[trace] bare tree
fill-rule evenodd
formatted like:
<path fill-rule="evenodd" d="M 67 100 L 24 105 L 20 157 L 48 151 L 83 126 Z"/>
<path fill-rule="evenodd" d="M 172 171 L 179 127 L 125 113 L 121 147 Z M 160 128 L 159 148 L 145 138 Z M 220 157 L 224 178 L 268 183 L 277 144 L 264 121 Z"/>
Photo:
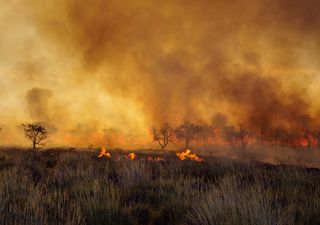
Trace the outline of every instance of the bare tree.
<path fill-rule="evenodd" d="M 235 143 L 236 145 L 237 139 L 237 132 L 234 126 L 227 126 L 223 128 L 223 132 L 222 130 L 224 140 L 233 147 L 234 147 Z"/>
<path fill-rule="evenodd" d="M 276 146 L 280 146 L 286 144 L 286 143 L 289 138 L 289 134 L 284 128 L 278 127 L 277 128 L 273 128 L 269 130 L 268 139 L 268 140 L 272 145 Z"/>
<path fill-rule="evenodd" d="M 180 140 L 185 141 L 185 147 L 188 148 L 189 148 L 191 141 L 195 139 L 196 135 L 201 131 L 201 127 L 197 125 L 193 124 L 188 121 L 185 121 L 184 123 L 177 127 L 174 131 L 177 139 Z"/>
<path fill-rule="evenodd" d="M 197 136 L 199 141 L 201 141 L 201 144 L 204 145 L 208 145 L 212 144 L 209 142 L 212 141 L 216 138 L 216 128 L 212 125 L 208 125 L 204 124 L 199 127 L 200 129 L 198 136 Z"/>
<path fill-rule="evenodd" d="M 255 135 L 256 139 L 260 146 L 262 150 L 263 150 L 266 139 L 266 136 L 267 132 L 266 128 L 262 127 L 260 127 L 255 133 Z"/>
<path fill-rule="evenodd" d="M 250 137 L 249 129 L 243 124 L 241 123 L 238 125 L 239 127 L 238 131 L 234 126 L 228 126 L 223 129 L 223 135 L 226 142 L 233 146 L 238 143 L 242 144 L 240 145 L 243 151 L 249 142 L 249 135 Z"/>
<path fill-rule="evenodd" d="M 24 131 L 25 137 L 31 141 L 32 141 L 33 150 L 34 150 L 39 146 L 43 146 L 44 144 L 44 140 L 47 139 L 49 134 L 47 130 L 42 124 L 38 123 L 28 123 L 26 124 L 22 124 Z"/>
<path fill-rule="evenodd" d="M 239 130 L 238 132 L 237 139 L 240 141 L 241 145 L 243 151 L 249 142 L 250 133 L 248 128 L 245 124 L 241 123 L 237 126 L 239 126 Z"/>
<path fill-rule="evenodd" d="M 307 128 L 303 130 L 303 137 L 305 141 L 306 145 L 305 145 L 307 149 L 311 149 L 311 147 L 319 141 L 317 137 L 317 133 L 310 129 L 311 128 Z"/>
<path fill-rule="evenodd" d="M 173 141 L 172 140 L 174 133 L 173 128 L 167 123 L 165 123 L 160 126 L 162 127 L 156 128 L 154 127 L 152 130 L 153 136 L 153 140 L 158 142 L 162 150 L 164 150 L 169 143 Z"/>

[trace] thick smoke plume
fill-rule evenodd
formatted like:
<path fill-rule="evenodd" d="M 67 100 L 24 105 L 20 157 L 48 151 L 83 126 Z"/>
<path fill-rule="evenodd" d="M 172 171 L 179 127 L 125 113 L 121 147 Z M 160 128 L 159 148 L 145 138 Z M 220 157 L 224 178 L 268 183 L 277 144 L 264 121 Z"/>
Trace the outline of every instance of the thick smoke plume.
<path fill-rule="evenodd" d="M 49 113 L 48 102 L 52 95 L 51 91 L 46 89 L 37 88 L 33 88 L 27 92 L 27 94 L 26 99 L 29 113 L 31 118 L 37 121 L 48 121 L 49 119 Z"/>
<path fill-rule="evenodd" d="M 4 103 L 3 120 L 13 124 L 26 120 L 49 120 L 59 130 L 55 135 L 57 143 L 69 145 L 102 144 L 107 141 L 105 130 L 114 129 L 124 137 L 119 143 L 131 145 L 127 137 L 135 137 L 133 143 L 145 143 L 149 138 L 149 128 L 167 121 L 175 126 L 185 120 L 212 126 L 222 126 L 244 122 L 255 130 L 271 128 L 301 129 L 318 124 L 319 106 L 317 99 L 319 92 L 320 15 L 317 10 L 320 6 L 318 1 L 259 0 L 229 1 L 208 0 L 192 1 L 157 1 L 51 0 L 44 2 L 39 0 L 6 2 L 0 0 L 1 29 L 4 34 L 0 39 L 0 99 Z M 25 105 L 27 113 L 18 113 L 13 118 L 12 111 L 19 110 L 18 105 Z"/>

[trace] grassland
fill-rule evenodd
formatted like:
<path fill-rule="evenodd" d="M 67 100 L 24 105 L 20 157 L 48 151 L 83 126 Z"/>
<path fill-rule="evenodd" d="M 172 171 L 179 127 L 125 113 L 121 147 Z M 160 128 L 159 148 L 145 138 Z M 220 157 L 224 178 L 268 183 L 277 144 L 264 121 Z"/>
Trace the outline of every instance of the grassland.
<path fill-rule="evenodd" d="M 72 150 L 54 149 L 42 151 L 23 151 L 11 149 L 2 149 L 0 153 L 0 224 L 7 225 L 125 225 L 261 225 L 304 225 L 320 224 L 320 170 L 291 166 L 280 165 L 276 166 L 254 162 L 243 162 L 211 157 L 206 157 L 205 162 L 201 163 L 190 161 L 179 161 L 172 152 L 163 156 L 167 161 L 161 162 L 145 160 L 146 155 L 138 153 L 138 159 L 133 161 L 125 159 L 122 153 L 113 153 L 113 157 L 118 154 L 119 160 L 97 159 L 97 152 L 83 152 Z"/>

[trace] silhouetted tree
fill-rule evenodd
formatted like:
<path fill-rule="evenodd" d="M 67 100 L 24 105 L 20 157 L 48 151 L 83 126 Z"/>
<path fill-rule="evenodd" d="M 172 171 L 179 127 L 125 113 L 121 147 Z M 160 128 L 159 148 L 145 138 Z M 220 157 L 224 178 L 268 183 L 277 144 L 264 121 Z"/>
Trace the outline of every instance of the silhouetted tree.
<path fill-rule="evenodd" d="M 248 128 L 245 124 L 241 123 L 237 126 L 239 126 L 239 130 L 237 135 L 237 139 L 241 144 L 242 149 L 243 151 L 249 142 L 250 136 L 250 132 Z"/>
<path fill-rule="evenodd" d="M 48 132 L 44 126 L 42 124 L 38 123 L 30 123 L 26 124 L 22 124 L 24 131 L 25 137 L 31 141 L 32 141 L 33 150 L 34 150 L 38 147 L 36 146 L 40 146 L 44 145 L 44 140 L 48 138 Z"/>
<path fill-rule="evenodd" d="M 265 142 L 267 137 L 265 136 L 267 136 L 267 132 L 265 128 L 261 127 L 261 128 L 257 130 L 255 134 L 257 142 L 260 144 L 261 149 L 265 148 L 264 147 Z"/>
<path fill-rule="evenodd" d="M 288 131 L 283 128 L 279 127 L 275 128 L 270 129 L 268 133 L 269 133 L 267 138 L 270 143 L 276 146 L 279 145 L 277 146 L 285 145 L 288 141 L 290 139 L 289 137 L 290 135 Z"/>
<path fill-rule="evenodd" d="M 179 126 L 174 130 L 175 134 L 175 135 L 178 140 L 185 141 L 185 147 L 188 148 L 189 148 L 191 142 L 201 130 L 201 127 L 197 125 L 193 124 L 188 121 L 185 121 L 184 123 Z"/>
<path fill-rule="evenodd" d="M 174 133 L 173 128 L 167 123 L 165 123 L 160 126 L 162 127 L 156 128 L 154 127 L 152 130 L 153 136 L 153 140 L 158 142 L 162 150 L 164 150 L 169 143 L 173 141 L 172 140 Z"/>
<path fill-rule="evenodd" d="M 250 134 L 248 127 L 241 123 L 237 126 L 239 126 L 239 129 L 237 129 L 233 126 L 228 126 L 223 129 L 223 136 L 226 142 L 233 146 L 239 142 L 243 151 L 249 142 Z"/>
<path fill-rule="evenodd" d="M 237 132 L 234 126 L 227 126 L 225 127 L 224 127 L 222 132 L 224 140 L 233 147 L 236 144 L 237 140 Z"/>
<path fill-rule="evenodd" d="M 200 126 L 199 127 L 200 130 L 197 136 L 198 140 L 201 141 L 201 144 L 211 144 L 210 141 L 214 140 L 216 137 L 216 128 L 212 125 L 208 125 L 204 124 Z"/>
<path fill-rule="evenodd" d="M 314 133 L 309 129 L 305 129 L 307 130 L 304 130 L 303 135 L 304 139 L 306 142 L 306 146 L 309 150 L 314 142 L 315 138 L 315 137 Z"/>

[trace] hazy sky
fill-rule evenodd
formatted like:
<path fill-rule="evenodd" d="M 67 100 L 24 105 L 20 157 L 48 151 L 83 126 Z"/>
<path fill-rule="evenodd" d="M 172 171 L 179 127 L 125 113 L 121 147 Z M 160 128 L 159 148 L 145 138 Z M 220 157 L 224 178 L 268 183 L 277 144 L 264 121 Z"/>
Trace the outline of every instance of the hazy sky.
<path fill-rule="evenodd" d="M 319 1 L 285 0 L 236 0 L 232 1 L 212 0 L 141 1 L 121 0 L 0 0 L 0 124 L 3 129 L 0 134 L 0 144 L 26 144 L 20 125 L 22 122 L 43 121 L 54 131 L 49 145 L 130 145 L 134 143 L 147 144 L 150 127 L 166 121 L 176 125 L 185 119 L 198 123 L 209 124 L 220 114 L 226 115 L 230 124 L 243 120 L 255 127 L 264 126 L 276 126 L 297 127 L 310 122 L 318 124 L 320 84 L 319 74 L 320 26 Z"/>

